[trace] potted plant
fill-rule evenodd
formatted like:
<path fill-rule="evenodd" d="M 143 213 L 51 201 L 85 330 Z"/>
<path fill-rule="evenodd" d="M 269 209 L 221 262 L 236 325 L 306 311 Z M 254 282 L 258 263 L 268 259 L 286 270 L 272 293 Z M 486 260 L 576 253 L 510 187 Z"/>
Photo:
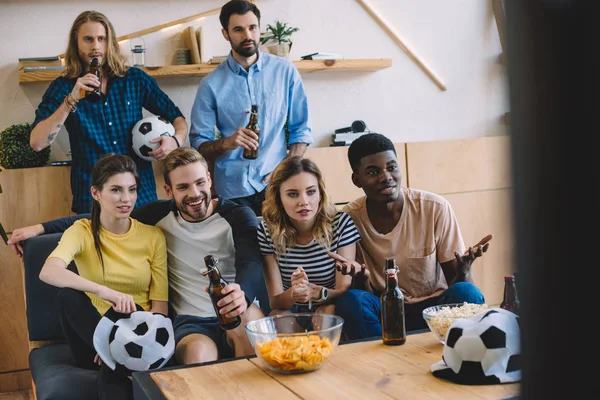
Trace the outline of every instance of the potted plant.
<path fill-rule="evenodd" d="M 287 58 L 292 45 L 291 38 L 292 34 L 300 30 L 298 29 L 300 28 L 290 27 L 287 22 L 276 20 L 274 25 L 268 24 L 265 32 L 261 36 L 261 44 L 266 46 L 267 50 L 272 54 L 285 58 Z"/>

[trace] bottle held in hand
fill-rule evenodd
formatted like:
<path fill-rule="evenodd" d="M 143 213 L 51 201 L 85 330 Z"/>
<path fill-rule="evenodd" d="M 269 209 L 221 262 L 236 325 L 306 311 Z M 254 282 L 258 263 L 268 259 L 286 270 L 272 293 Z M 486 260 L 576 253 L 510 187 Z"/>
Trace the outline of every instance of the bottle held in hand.
<path fill-rule="evenodd" d="M 406 341 L 405 315 L 404 312 L 404 298 L 402 293 L 398 286 L 397 273 L 397 268 L 394 259 L 387 259 L 385 264 L 386 280 L 386 288 L 384 292 L 381 296 L 381 315 L 382 337 L 383 343 L 387 345 L 403 345 Z"/>
<path fill-rule="evenodd" d="M 89 73 L 93 74 L 99 78 L 100 82 L 100 86 L 94 89 L 93 91 L 89 92 L 82 89 L 81 92 L 81 97 L 86 99 L 86 100 L 94 102 L 98 102 L 103 100 L 104 96 L 101 91 L 102 81 L 102 75 L 100 70 L 99 61 L 97 57 L 92 58 L 88 72 Z"/>
<path fill-rule="evenodd" d="M 257 105 L 252 105 L 251 112 L 250 120 L 246 128 L 251 130 L 255 133 L 260 137 L 260 129 L 258 121 L 258 116 Z M 243 157 L 247 159 L 253 160 L 258 158 L 258 149 L 252 150 L 244 149 L 243 153 Z"/>
<path fill-rule="evenodd" d="M 515 276 L 509 275 L 504 277 L 505 284 L 504 291 L 503 300 L 499 307 L 507 310 L 519 315 L 520 311 L 520 301 L 518 297 L 516 285 L 515 280 Z"/>
<path fill-rule="evenodd" d="M 208 276 L 210 281 L 209 286 L 209 294 L 220 325 L 222 329 L 227 330 L 233 329 L 240 325 L 241 321 L 240 316 L 228 317 L 220 313 L 220 308 L 217 304 L 217 302 L 226 296 L 221 293 L 223 289 L 228 283 L 226 280 L 221 277 L 220 272 L 217 267 L 218 260 L 211 255 L 206 255 L 204 259 L 207 270 L 202 274 Z"/>

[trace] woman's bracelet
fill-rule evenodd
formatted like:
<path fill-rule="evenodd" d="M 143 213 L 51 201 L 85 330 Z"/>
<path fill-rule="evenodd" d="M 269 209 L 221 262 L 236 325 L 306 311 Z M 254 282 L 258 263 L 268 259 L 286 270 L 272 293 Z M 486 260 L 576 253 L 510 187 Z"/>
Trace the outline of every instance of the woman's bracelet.
<path fill-rule="evenodd" d="M 177 144 L 178 149 L 180 146 L 180 144 L 178 140 L 174 134 L 172 137 L 173 138 L 174 138 Z"/>

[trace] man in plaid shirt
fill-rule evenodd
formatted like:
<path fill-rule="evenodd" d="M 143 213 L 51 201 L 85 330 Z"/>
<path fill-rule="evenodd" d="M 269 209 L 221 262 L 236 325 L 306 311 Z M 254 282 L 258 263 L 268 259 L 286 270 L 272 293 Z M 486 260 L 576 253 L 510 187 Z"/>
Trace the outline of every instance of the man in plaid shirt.
<path fill-rule="evenodd" d="M 157 199 L 154 175 L 151 163 L 136 156 L 132 149 L 132 127 L 143 117 L 142 108 L 171 122 L 175 129 L 175 137 L 162 136 L 152 141 L 161 143 L 159 147 L 148 154 L 159 160 L 183 143 L 187 136 L 187 124 L 180 110 L 158 86 L 155 80 L 140 69 L 126 66 L 126 58 L 121 54 L 114 29 L 110 21 L 101 13 L 94 11 L 85 11 L 77 17 L 71 28 L 65 59 L 65 72 L 51 83 L 38 107 L 32 128 L 30 145 L 37 152 L 51 145 L 63 124 L 68 132 L 72 155 L 71 186 L 73 197 L 72 210 L 77 213 L 91 212 L 91 172 L 96 162 L 106 153 L 127 154 L 136 161 L 141 180 L 136 207 Z M 93 57 L 99 58 L 102 80 L 87 71 Z M 92 101 L 86 94 L 99 88 L 103 96 L 97 101 Z"/>

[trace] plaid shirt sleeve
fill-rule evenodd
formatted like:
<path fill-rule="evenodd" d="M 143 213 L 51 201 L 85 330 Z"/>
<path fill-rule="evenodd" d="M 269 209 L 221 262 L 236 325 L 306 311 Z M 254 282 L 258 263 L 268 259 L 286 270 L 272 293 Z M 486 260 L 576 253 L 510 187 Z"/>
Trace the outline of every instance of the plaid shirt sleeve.
<path fill-rule="evenodd" d="M 184 117 L 180 110 L 167 95 L 159 87 L 155 79 L 140 69 L 140 74 L 142 92 L 142 103 L 143 107 L 152 113 L 160 116 L 166 119 L 172 123 L 177 117 Z"/>
<path fill-rule="evenodd" d="M 69 82 L 66 78 L 59 77 L 52 82 L 44 94 L 35 114 L 35 119 L 31 128 L 32 130 L 40 122 L 51 116 L 56 111 L 63 101 L 65 96 L 69 94 L 74 84 Z"/>

